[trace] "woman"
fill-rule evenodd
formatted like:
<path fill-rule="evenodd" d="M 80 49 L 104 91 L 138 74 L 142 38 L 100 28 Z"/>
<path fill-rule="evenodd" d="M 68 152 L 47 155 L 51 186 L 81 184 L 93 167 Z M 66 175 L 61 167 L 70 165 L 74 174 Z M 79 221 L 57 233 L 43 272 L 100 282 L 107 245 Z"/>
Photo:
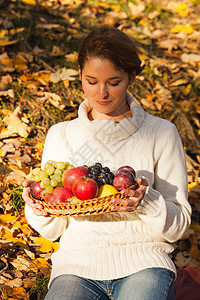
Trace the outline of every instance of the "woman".
<path fill-rule="evenodd" d="M 129 85 L 133 83 L 136 77 L 141 71 L 141 62 L 137 54 L 133 43 L 126 34 L 115 28 L 103 26 L 93 31 L 84 41 L 81 47 L 78 60 L 80 76 L 83 89 L 87 99 L 80 105 L 78 117 L 73 120 L 59 123 L 51 127 L 47 135 L 42 160 L 42 168 L 47 160 L 67 161 L 77 166 L 99 162 L 108 167 L 114 172 L 121 166 L 128 165 L 136 169 L 137 181 L 139 186 L 137 190 L 124 190 L 123 192 L 131 197 L 127 200 L 113 199 L 112 213 L 93 216 L 69 217 L 50 217 L 45 213 L 40 212 L 40 206 L 29 198 L 29 181 L 24 182 L 23 196 L 26 203 L 25 213 L 28 221 L 41 235 L 50 240 L 55 240 L 60 237 L 60 249 L 52 255 L 52 271 L 46 300 L 55 299 L 80 299 L 155 300 L 174 299 L 174 280 L 176 273 L 176 269 L 168 254 L 174 250 L 171 244 L 181 238 L 190 224 L 191 208 L 187 199 L 187 176 L 184 153 L 180 137 L 174 125 L 166 120 L 154 117 L 144 111 L 127 91 Z"/>

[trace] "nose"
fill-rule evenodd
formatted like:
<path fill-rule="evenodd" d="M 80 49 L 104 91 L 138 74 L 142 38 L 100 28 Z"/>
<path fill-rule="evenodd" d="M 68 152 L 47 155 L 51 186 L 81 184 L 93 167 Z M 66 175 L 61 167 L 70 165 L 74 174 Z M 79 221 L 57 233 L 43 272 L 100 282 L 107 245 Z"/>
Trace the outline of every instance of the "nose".
<path fill-rule="evenodd" d="M 100 88 L 100 95 L 101 99 L 108 99 L 109 95 L 109 93 L 107 89 L 106 85 L 101 85 Z"/>

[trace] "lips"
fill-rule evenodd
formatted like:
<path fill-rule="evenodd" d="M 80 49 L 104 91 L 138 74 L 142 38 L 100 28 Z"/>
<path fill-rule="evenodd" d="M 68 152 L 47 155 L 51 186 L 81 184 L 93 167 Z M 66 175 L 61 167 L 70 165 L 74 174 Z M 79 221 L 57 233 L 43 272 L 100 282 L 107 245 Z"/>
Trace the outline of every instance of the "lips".
<path fill-rule="evenodd" d="M 97 101 L 98 104 L 103 105 L 107 105 L 112 102 L 110 101 Z"/>

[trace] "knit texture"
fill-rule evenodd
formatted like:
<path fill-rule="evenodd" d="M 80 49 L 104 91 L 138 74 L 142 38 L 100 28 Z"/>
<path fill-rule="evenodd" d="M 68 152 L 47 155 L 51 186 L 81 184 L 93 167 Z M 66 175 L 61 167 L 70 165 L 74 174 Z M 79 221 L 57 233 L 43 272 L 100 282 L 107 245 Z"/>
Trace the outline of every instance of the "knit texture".
<path fill-rule="evenodd" d="M 131 165 L 136 171 L 136 177 L 143 176 L 147 179 L 149 185 L 145 195 L 137 209 L 133 212 L 114 212 L 95 216 L 67 217 L 39 217 L 34 214 L 32 209 L 26 205 L 25 210 L 26 217 L 31 226 L 47 239 L 54 240 L 60 237 L 60 249 L 52 255 L 52 272 L 50 281 L 61 274 L 73 274 L 87 278 L 99 280 L 106 280 L 124 277 L 146 268 L 157 267 L 164 267 L 176 272 L 175 266 L 168 255 L 173 249 L 172 243 L 181 238 L 190 224 L 191 208 L 187 199 L 187 176 L 184 152 L 180 137 L 175 126 L 166 120 L 155 117 L 145 112 L 135 101 L 131 95 L 127 93 L 127 98 L 132 114 L 131 118 L 123 119 L 118 123 L 108 120 L 97 119 L 91 122 L 87 116 L 91 108 L 87 99 L 80 105 L 78 119 L 59 123 L 51 127 L 47 135 L 43 153 L 42 168 L 47 160 L 67 161 L 76 166 L 101 162 L 103 166 L 108 166 L 114 173 L 121 165 Z"/>

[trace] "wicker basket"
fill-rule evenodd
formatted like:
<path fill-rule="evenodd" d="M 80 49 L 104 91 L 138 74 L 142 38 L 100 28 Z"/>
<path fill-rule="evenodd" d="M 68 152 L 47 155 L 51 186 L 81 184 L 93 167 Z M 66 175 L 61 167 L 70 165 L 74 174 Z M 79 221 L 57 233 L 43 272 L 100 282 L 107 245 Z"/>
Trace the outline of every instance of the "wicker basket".
<path fill-rule="evenodd" d="M 55 204 L 46 202 L 42 200 L 33 199 L 38 203 L 41 204 L 43 207 L 42 211 L 48 212 L 50 216 L 58 217 L 69 216 L 78 216 L 95 215 L 107 213 L 112 212 L 111 208 L 114 204 L 111 202 L 113 198 L 127 199 L 130 197 L 119 192 L 117 192 L 117 193 L 103 197 L 95 198 L 88 200 L 80 201 L 76 202 L 56 203 Z M 138 185 L 137 183 L 133 185 L 128 189 L 137 189 Z"/>

